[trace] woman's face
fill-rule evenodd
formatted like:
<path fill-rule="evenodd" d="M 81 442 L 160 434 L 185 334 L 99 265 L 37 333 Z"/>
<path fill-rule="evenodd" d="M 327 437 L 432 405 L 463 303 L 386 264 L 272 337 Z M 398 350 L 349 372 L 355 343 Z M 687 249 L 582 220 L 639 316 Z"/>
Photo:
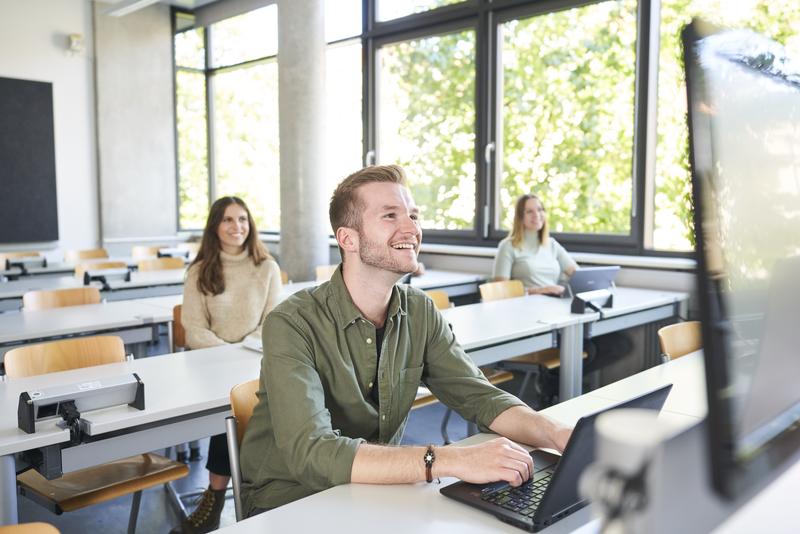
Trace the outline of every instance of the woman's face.
<path fill-rule="evenodd" d="M 523 214 L 523 226 L 526 231 L 537 231 L 541 230 L 545 222 L 545 211 L 538 199 L 531 198 L 525 202 Z"/>
<path fill-rule="evenodd" d="M 238 204 L 232 203 L 226 207 L 222 220 L 217 229 L 217 235 L 220 241 L 222 250 L 230 254 L 236 254 L 240 253 L 249 234 L 249 223 L 246 210 Z"/>

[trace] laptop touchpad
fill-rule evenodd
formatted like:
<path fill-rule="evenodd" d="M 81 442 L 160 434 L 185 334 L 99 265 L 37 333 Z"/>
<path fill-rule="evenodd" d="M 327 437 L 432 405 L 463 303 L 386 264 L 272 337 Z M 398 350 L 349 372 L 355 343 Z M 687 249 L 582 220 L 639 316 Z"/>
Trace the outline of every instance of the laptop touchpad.
<path fill-rule="evenodd" d="M 554 465 L 560 460 L 561 456 L 540 450 L 535 450 L 530 453 L 534 462 L 534 473 Z"/>

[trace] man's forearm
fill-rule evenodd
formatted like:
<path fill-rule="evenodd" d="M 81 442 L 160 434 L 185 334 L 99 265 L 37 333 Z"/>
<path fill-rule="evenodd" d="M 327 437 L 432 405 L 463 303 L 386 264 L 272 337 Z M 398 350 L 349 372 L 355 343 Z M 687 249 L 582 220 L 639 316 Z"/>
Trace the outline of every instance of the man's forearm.
<path fill-rule="evenodd" d="M 496 417 L 489 427 L 492 431 L 513 441 L 536 447 L 545 447 L 563 451 L 569 436 L 571 429 L 544 415 L 524 406 L 515 406 L 506 410 Z"/>

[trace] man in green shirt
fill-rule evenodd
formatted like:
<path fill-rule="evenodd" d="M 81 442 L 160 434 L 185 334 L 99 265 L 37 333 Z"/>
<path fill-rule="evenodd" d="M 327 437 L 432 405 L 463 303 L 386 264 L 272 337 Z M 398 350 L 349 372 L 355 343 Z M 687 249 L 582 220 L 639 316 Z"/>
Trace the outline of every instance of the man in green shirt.
<path fill-rule="evenodd" d="M 257 402 L 241 447 L 244 511 L 251 516 L 341 483 L 411 483 L 442 476 L 453 476 L 476 483 L 504 480 L 517 486 L 531 477 L 532 457 L 517 442 L 563 450 L 571 430 L 532 410 L 515 397 L 492 386 L 462 350 L 444 319 L 423 292 L 396 283 L 404 274 L 415 271 L 422 234 L 415 205 L 400 166 L 370 166 L 346 178 L 335 190 L 330 206 L 330 219 L 344 261 L 328 283 L 297 293 L 276 307 L 265 321 L 263 332 L 264 354 Z M 398 447 L 420 381 L 444 403 L 484 429 L 506 437 L 467 447 Z"/>

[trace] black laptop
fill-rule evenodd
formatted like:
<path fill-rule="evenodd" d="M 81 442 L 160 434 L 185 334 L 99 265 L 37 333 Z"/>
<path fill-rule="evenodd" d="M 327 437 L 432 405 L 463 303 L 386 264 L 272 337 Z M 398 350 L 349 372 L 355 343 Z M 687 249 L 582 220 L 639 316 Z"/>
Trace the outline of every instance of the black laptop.
<path fill-rule="evenodd" d="M 569 288 L 572 295 L 589 291 L 611 288 L 620 269 L 620 266 L 600 266 L 598 267 L 588 267 L 577 269 L 572 275 L 569 280 Z"/>
<path fill-rule="evenodd" d="M 534 461 L 534 473 L 532 479 L 516 488 L 504 482 L 489 484 L 476 484 L 458 482 L 439 490 L 443 495 L 491 513 L 503 521 L 526 530 L 536 532 L 588 505 L 588 501 L 580 497 L 578 490 L 579 477 L 587 466 L 594 461 L 595 442 L 594 421 L 600 413 L 619 408 L 639 408 L 660 411 L 672 387 L 670 384 L 595 413 L 582 417 L 576 425 L 562 456 L 534 450 L 531 454 Z"/>

